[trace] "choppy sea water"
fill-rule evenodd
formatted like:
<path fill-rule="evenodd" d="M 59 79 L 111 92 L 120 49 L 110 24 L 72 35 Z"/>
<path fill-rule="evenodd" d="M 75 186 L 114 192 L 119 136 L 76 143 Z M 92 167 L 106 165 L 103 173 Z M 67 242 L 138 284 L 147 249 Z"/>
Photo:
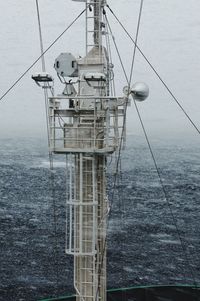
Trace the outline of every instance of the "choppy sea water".
<path fill-rule="evenodd" d="M 200 217 L 199 210 L 200 188 L 200 149 L 193 146 L 181 147 L 176 145 L 164 146 L 158 143 L 153 146 L 169 202 L 165 200 L 154 166 L 146 146 L 136 137 L 128 145 L 122 160 L 122 172 L 118 181 L 109 222 L 108 233 L 108 287 L 112 288 L 148 284 L 171 284 L 184 283 L 191 284 L 195 281 L 200 284 Z M 1 251 L 0 264 L 0 300 L 5 301 L 40 300 L 41 298 L 69 294 L 73 291 L 72 257 L 65 255 L 65 222 L 66 178 L 64 157 L 60 156 L 56 158 L 55 166 L 54 181 L 51 181 L 48 166 L 48 157 L 45 142 L 34 139 L 3 139 L 0 144 L 0 247 Z M 109 177 L 108 184 L 110 197 L 112 193 L 112 177 Z M 108 161 L 108 174 L 112 174 L 112 165 Z M 57 234 L 55 239 L 55 213 L 57 224 Z M 175 220 L 179 230 L 178 234 L 175 225 Z M 56 205 L 56 210 L 53 204 L 54 200 Z M 52 187 L 54 183 L 54 194 Z"/>

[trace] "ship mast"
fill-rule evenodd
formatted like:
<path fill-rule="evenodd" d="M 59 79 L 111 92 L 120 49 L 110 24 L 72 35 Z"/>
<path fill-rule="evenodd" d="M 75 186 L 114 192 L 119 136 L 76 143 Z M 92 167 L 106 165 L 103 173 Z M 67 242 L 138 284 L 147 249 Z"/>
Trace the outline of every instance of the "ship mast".
<path fill-rule="evenodd" d="M 80 97 L 94 94 L 96 98 L 80 100 L 80 106 L 87 110 L 92 110 L 92 116 L 82 116 L 80 126 L 89 127 L 93 127 L 92 131 L 85 131 L 83 134 L 85 139 L 84 148 L 88 145 L 87 139 L 93 140 L 92 145 L 94 149 L 88 153 L 80 152 L 75 160 L 76 180 L 80 185 L 75 193 L 80 200 L 79 206 L 77 206 L 76 212 L 74 232 L 77 242 L 77 249 L 79 249 L 79 254 L 74 257 L 74 284 L 77 295 L 77 300 L 91 301 L 106 300 L 106 220 L 108 209 L 108 205 L 106 193 L 106 163 L 107 149 L 104 150 L 103 142 L 105 138 L 105 117 L 99 115 L 99 110 L 102 110 L 102 102 L 100 97 L 106 97 L 107 87 L 108 84 L 107 79 L 107 71 L 108 61 L 105 50 L 102 46 L 102 13 L 105 0 L 96 0 L 90 1 L 86 0 L 86 57 L 78 62 L 79 76 L 85 80 L 80 83 L 79 92 Z M 102 151 L 99 154 L 97 150 Z"/>
<path fill-rule="evenodd" d="M 106 236 L 107 218 L 109 207 L 106 192 L 106 158 L 116 150 L 118 142 L 118 98 L 113 98 L 111 104 L 109 97 L 109 62 L 107 52 L 102 43 L 103 17 L 103 10 L 106 0 L 86 0 L 86 57 L 77 60 L 69 53 L 63 53 L 56 59 L 55 68 L 59 77 L 78 77 L 77 85 L 65 80 L 65 89 L 62 97 L 49 97 L 49 116 L 51 132 L 51 150 L 55 153 L 63 153 L 67 155 L 68 176 L 67 217 L 67 224 L 66 253 L 74 256 L 74 286 L 76 291 L 77 301 L 106 301 Z M 60 125 L 60 116 L 62 120 L 63 126 Z"/>
<path fill-rule="evenodd" d="M 106 192 L 106 158 L 117 149 L 119 140 L 119 113 L 123 117 L 124 97 L 118 98 L 109 96 L 109 91 L 111 72 L 107 51 L 102 42 L 102 32 L 105 26 L 103 22 L 103 11 L 106 0 L 72 0 L 86 3 L 86 57 L 77 59 L 70 53 L 61 53 L 55 62 L 55 68 L 61 81 L 65 86 L 62 95 L 49 97 L 49 106 L 50 144 L 50 151 L 56 154 L 66 154 L 67 162 L 67 192 L 67 212 L 66 223 L 67 227 L 66 244 L 66 253 L 74 256 L 74 285 L 77 301 L 106 301 L 106 237 L 107 219 L 109 208 Z"/>
<path fill-rule="evenodd" d="M 125 113 L 128 99 L 127 90 L 140 100 L 144 100 L 148 93 L 143 86 L 135 86 L 135 91 L 125 88 L 123 97 L 109 96 L 109 89 L 113 71 L 113 65 L 109 63 L 108 55 L 103 43 L 103 33 L 106 34 L 103 19 L 105 0 L 72 0 L 86 3 L 86 57 L 77 59 L 70 53 L 61 53 L 55 61 L 55 67 L 58 77 L 65 86 L 62 94 L 48 98 L 48 116 L 50 132 L 49 131 L 50 144 L 49 149 L 51 153 L 67 155 L 67 193 L 66 206 L 67 210 L 66 217 L 66 253 L 74 257 L 74 285 L 77 301 L 106 301 L 106 241 L 107 219 L 109 211 L 109 205 L 106 192 L 106 165 L 107 157 L 114 153 L 121 145 L 125 131 Z M 31 77 L 46 89 L 52 84 L 52 78 L 47 74 L 41 73 Z"/>
<path fill-rule="evenodd" d="M 86 53 L 88 53 L 88 51 L 92 46 L 101 47 L 102 45 L 102 31 L 103 21 L 102 23 L 103 8 L 106 3 L 105 0 L 97 0 L 89 1 L 91 0 L 86 0 Z M 92 16 L 90 13 L 92 8 L 93 8 Z"/>

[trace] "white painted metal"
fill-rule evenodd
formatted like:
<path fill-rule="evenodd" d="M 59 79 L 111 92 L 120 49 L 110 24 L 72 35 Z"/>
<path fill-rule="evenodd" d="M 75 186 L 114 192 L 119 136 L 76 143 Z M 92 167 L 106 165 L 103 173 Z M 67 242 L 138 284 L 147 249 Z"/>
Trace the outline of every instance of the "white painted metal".
<path fill-rule="evenodd" d="M 100 51 L 100 49 L 102 45 L 102 24 L 103 26 L 102 18 L 103 14 L 102 13 L 103 8 L 107 1 L 103 0 L 96 0 L 90 1 L 92 0 L 86 0 L 86 50 L 86 55 L 88 54 L 89 50 L 91 50 L 93 47 L 98 46 Z"/>
<path fill-rule="evenodd" d="M 102 0 L 78 1 L 86 3 L 86 57 L 76 60 L 78 80 L 75 84 L 69 82 L 62 95 L 49 98 L 50 144 L 50 150 L 56 153 L 62 153 L 67 155 L 67 180 L 68 192 L 66 204 L 67 208 L 66 241 L 66 253 L 74 256 L 74 285 L 78 301 L 106 301 L 106 238 L 107 218 L 109 210 L 108 200 L 106 194 L 106 157 L 118 148 L 124 117 L 124 104 L 128 97 L 114 97 L 109 95 L 110 75 L 108 53 L 103 45 L 102 34 L 104 26 L 102 20 L 103 8 L 106 2 Z M 68 55 L 60 57 L 65 75 L 73 74 L 71 66 L 67 67 L 72 57 Z"/>
<path fill-rule="evenodd" d="M 72 0 L 79 2 L 85 2 L 86 8 L 86 57 L 77 59 L 70 53 L 63 53 L 55 60 L 55 68 L 61 81 L 65 86 L 63 93 L 57 96 L 49 97 L 49 106 L 48 110 L 49 118 L 50 153 L 65 154 L 67 159 L 67 184 L 68 190 L 66 204 L 67 211 L 66 216 L 66 253 L 74 256 L 74 287 L 76 291 L 77 301 L 106 301 L 106 238 L 107 218 L 109 211 L 109 205 L 106 193 L 106 162 L 107 156 L 115 152 L 122 140 L 124 145 L 126 135 L 125 112 L 129 95 L 136 100 L 143 101 L 149 95 L 149 88 L 143 83 L 136 83 L 131 89 L 124 87 L 124 97 L 111 96 L 109 92 L 116 89 L 112 86 L 113 66 L 103 42 L 103 37 L 106 33 L 106 28 L 103 22 L 103 12 L 107 0 Z M 53 93 L 53 79 L 46 73 L 40 73 L 33 76 L 36 83 L 45 89 L 50 88 Z M 108 45 L 108 37 L 106 37 Z"/>

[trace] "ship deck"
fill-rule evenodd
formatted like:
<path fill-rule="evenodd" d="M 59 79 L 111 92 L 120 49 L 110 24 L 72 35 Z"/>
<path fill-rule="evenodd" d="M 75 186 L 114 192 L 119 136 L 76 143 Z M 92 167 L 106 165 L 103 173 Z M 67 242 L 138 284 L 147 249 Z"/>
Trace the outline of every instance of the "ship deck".
<path fill-rule="evenodd" d="M 180 285 L 167 285 L 163 286 L 143 286 L 124 288 L 108 290 L 107 295 L 107 301 L 200 301 L 200 286 Z M 76 297 L 74 296 L 64 296 L 62 297 L 54 298 L 39 300 L 42 301 L 75 301 Z"/>

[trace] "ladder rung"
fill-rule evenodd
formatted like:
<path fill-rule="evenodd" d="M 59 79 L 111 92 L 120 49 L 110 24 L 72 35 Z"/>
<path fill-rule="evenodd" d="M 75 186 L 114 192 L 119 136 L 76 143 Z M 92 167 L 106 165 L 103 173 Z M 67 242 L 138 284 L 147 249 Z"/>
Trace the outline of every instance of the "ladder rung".
<path fill-rule="evenodd" d="M 97 2 L 90 2 L 88 3 L 87 1 L 87 4 L 99 4 L 100 1 L 95 1 Z"/>
<path fill-rule="evenodd" d="M 90 19 L 99 18 L 99 16 L 87 16 L 87 19 Z"/>

